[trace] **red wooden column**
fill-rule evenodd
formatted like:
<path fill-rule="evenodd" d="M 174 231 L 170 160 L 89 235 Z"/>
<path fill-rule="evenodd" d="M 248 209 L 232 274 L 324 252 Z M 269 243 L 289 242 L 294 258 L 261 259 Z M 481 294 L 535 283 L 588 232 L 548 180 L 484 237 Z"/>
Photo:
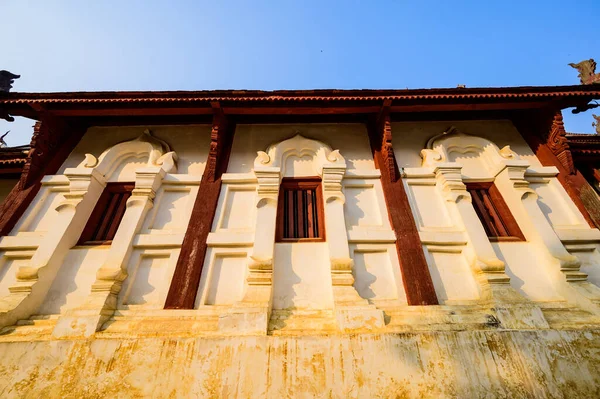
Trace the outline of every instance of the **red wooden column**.
<path fill-rule="evenodd" d="M 600 228 L 600 201 L 594 191 L 580 171 L 575 168 L 565 131 L 562 114 L 560 110 L 553 113 L 526 114 L 513 118 L 513 123 L 530 146 L 543 166 L 555 166 L 559 170 L 558 179 L 574 203 L 581 212 L 590 226 Z"/>
<path fill-rule="evenodd" d="M 69 126 L 64 122 L 46 113 L 35 125 L 31 143 L 31 149 L 29 153 L 19 181 L 0 205 L 0 236 L 8 235 L 40 190 L 42 178 L 46 175 L 54 175 L 58 170 L 84 134 L 86 128 Z"/>
<path fill-rule="evenodd" d="M 202 178 L 192 212 L 191 217 L 184 239 L 165 305 L 165 309 L 193 309 L 202 273 L 207 247 L 207 237 L 210 232 L 215 214 L 221 187 L 221 176 L 227 167 L 235 126 L 228 123 L 220 108 L 215 108 L 212 127 L 210 149 L 206 166 Z"/>
<path fill-rule="evenodd" d="M 405 291 L 409 305 L 437 305 L 438 301 L 425 257 L 415 221 L 413 217 L 407 195 L 401 178 L 392 147 L 392 135 L 389 111 L 384 109 L 377 121 L 372 121 L 368 127 L 371 146 L 376 167 L 381 171 L 381 180 L 391 224 L 396 236 L 396 249 L 398 254 Z"/>

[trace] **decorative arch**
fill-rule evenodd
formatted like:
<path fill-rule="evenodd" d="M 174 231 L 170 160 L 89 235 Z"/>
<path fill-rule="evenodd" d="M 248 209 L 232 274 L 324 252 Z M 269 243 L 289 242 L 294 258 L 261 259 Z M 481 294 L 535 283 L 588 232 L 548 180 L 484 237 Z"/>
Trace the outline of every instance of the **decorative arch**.
<path fill-rule="evenodd" d="M 264 168 L 279 168 L 283 176 L 285 173 L 285 167 L 287 159 L 293 156 L 300 158 L 308 156 L 311 157 L 315 167 L 315 172 L 319 175 L 323 176 L 323 168 L 326 166 L 330 167 L 334 166 L 341 167 L 345 169 L 346 165 L 345 160 L 338 150 L 333 150 L 325 143 L 315 140 L 307 138 L 298 133 L 295 136 L 280 142 L 270 145 L 266 151 L 258 151 L 254 164 L 255 171 Z"/>
<path fill-rule="evenodd" d="M 510 165 L 517 166 L 528 167 L 529 163 L 520 159 L 518 155 L 508 145 L 500 149 L 496 144 L 489 140 L 484 138 L 463 133 L 455 127 L 451 127 L 444 132 L 428 140 L 426 148 L 421 151 L 422 162 L 422 166 L 436 166 L 442 163 L 455 162 L 457 156 L 467 157 L 470 155 L 477 158 L 481 162 L 488 173 L 486 173 L 490 178 L 494 177 L 506 167 Z M 471 177 L 484 177 L 481 170 L 474 170 L 476 163 L 470 165 L 462 165 L 463 169 L 462 174 Z"/>
<path fill-rule="evenodd" d="M 175 173 L 177 168 L 177 156 L 175 152 L 171 150 L 169 145 L 164 141 L 157 138 L 152 135 L 149 129 L 146 129 L 140 136 L 135 139 L 119 143 L 107 149 L 97 158 L 91 154 L 86 154 L 84 160 L 77 168 L 92 168 L 103 176 L 108 179 L 115 171 L 121 162 L 129 158 L 147 158 L 147 162 L 146 167 L 160 167 L 167 173 Z"/>

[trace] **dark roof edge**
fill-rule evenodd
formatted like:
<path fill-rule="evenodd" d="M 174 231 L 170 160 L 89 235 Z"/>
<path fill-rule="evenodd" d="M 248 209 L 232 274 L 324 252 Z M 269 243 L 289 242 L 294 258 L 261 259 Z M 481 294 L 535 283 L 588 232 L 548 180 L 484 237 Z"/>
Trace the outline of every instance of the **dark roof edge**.
<path fill-rule="evenodd" d="M 548 96 L 552 97 L 569 96 L 583 96 L 600 97 L 600 86 L 594 85 L 575 85 L 571 86 L 527 86 L 505 87 L 461 88 L 403 89 L 352 89 L 348 90 L 330 89 L 304 90 L 279 90 L 273 91 L 251 90 L 212 90 L 190 91 L 113 91 L 51 92 L 45 93 L 23 92 L 12 92 L 5 96 L 0 97 L 0 103 L 13 103 L 60 100 L 64 102 L 88 100 L 158 100 L 163 99 L 168 101 L 187 100 L 207 100 L 211 101 L 226 100 L 245 100 L 250 101 L 265 100 L 364 100 L 385 99 L 432 98 L 458 98 L 531 97 Z"/>

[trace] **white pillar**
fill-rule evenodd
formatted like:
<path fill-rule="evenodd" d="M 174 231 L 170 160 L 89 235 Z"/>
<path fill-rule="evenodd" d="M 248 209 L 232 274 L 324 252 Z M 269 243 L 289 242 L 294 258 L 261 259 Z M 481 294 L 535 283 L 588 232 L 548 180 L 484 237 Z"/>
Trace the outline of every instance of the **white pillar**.
<path fill-rule="evenodd" d="M 260 163 L 261 155 L 256 163 L 254 172 L 257 179 L 256 213 L 254 243 L 250 255 L 248 265 L 248 272 L 244 296 L 241 301 L 234 304 L 234 309 L 225 316 L 219 317 L 219 330 L 223 332 L 238 332 L 242 330 L 246 332 L 267 333 L 272 308 L 273 288 L 273 272 L 275 235 L 277 219 L 277 206 L 280 183 L 280 167 L 265 166 Z"/>
<path fill-rule="evenodd" d="M 346 331 L 383 328 L 385 324 L 382 311 L 369 304 L 366 299 L 361 298 L 354 286 L 353 267 L 354 263 L 350 256 L 344 210 L 345 197 L 342 191 L 342 182 L 346 169 L 345 163 L 336 162 L 332 164 L 324 164 L 322 170 L 322 183 L 324 198 L 324 209 L 326 228 L 326 239 L 329 250 L 334 304 L 337 320 L 341 329 Z"/>
<path fill-rule="evenodd" d="M 324 198 L 324 210 L 326 230 L 326 239 L 329 250 L 332 279 L 334 302 L 338 305 L 361 304 L 366 305 L 368 301 L 360 297 L 354 286 L 353 265 L 353 261 L 350 257 L 344 211 L 345 196 L 342 192 L 342 181 L 347 166 L 343 165 L 323 165 L 323 172 L 322 183 Z"/>
<path fill-rule="evenodd" d="M 271 309 L 272 295 L 274 244 L 277 219 L 277 206 L 280 182 L 280 167 L 265 167 L 260 169 L 254 169 L 258 181 L 256 205 L 255 238 L 250 257 L 246 293 L 240 305 L 247 306 L 267 307 L 269 314 Z"/>

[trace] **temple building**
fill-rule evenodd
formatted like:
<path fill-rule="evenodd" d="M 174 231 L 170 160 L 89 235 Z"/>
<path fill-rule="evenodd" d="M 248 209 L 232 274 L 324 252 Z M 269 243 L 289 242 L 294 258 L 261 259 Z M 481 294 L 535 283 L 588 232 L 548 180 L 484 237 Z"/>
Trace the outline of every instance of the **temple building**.
<path fill-rule="evenodd" d="M 400 397 L 600 397 L 600 136 L 566 134 L 561 112 L 587 110 L 591 100 L 600 99 L 600 85 L 579 86 L 377 90 L 0 93 L 0 115 L 25 117 L 36 121 L 30 147 L 0 151 L 0 177 L 7 176 L 0 212 L 0 396 L 8 398 L 37 397 L 375 398 Z"/>

